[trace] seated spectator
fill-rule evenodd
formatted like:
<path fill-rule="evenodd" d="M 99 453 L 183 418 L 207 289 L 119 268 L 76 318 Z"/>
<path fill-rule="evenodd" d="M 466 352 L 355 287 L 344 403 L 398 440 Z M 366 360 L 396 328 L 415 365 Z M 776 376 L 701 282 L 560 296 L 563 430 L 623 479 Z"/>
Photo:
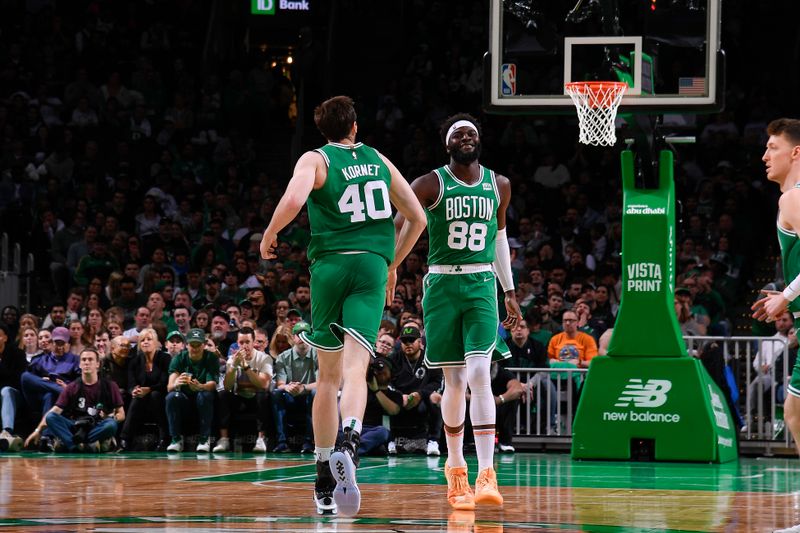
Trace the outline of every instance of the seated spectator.
<path fill-rule="evenodd" d="M 165 400 L 167 385 L 169 378 L 170 356 L 161 350 L 155 331 L 151 328 L 141 331 L 136 353 L 127 363 L 127 384 L 131 398 L 128 414 L 120 435 L 120 449 L 129 451 L 133 446 L 133 439 L 140 433 L 143 423 L 149 418 L 155 422 L 159 429 L 157 451 L 165 451 L 168 444 L 168 429 L 165 411 Z M 115 340 L 126 341 L 123 337 L 116 337 Z"/>
<path fill-rule="evenodd" d="M 168 333 L 166 339 L 166 343 L 167 353 L 171 358 L 176 356 L 182 352 L 186 348 L 185 337 L 180 331 L 176 330 Z"/>
<path fill-rule="evenodd" d="M 391 386 L 392 369 L 390 360 L 382 356 L 372 360 L 367 373 L 367 383 L 368 387 L 367 400 L 362 426 L 361 438 L 358 451 L 359 456 L 374 453 L 387 454 L 387 447 L 390 440 L 390 432 L 383 424 L 383 415 L 396 415 L 400 413 L 403 402 L 403 395 Z"/>
<path fill-rule="evenodd" d="M 101 359 L 101 375 L 114 381 L 120 389 L 123 399 L 123 404 L 126 409 L 129 407 L 131 398 L 128 383 L 128 365 L 131 343 L 129 339 L 124 336 L 119 336 L 113 338 L 110 342 L 110 352 L 109 356 Z"/>
<path fill-rule="evenodd" d="M 21 378 L 21 391 L 29 408 L 38 413 L 46 414 L 52 407 L 66 385 L 76 379 L 81 373 L 78 357 L 69 350 L 69 330 L 63 327 L 57 327 L 52 332 L 52 352 L 43 354 L 33 359 Z"/>
<path fill-rule="evenodd" d="M 562 316 L 563 331 L 553 336 L 548 344 L 548 354 L 550 361 L 550 366 L 554 368 L 588 368 L 593 357 L 598 356 L 597 344 L 592 336 L 577 330 L 578 319 L 577 314 L 572 310 L 564 312 Z M 552 379 L 568 380 L 571 376 L 574 382 L 571 395 L 573 415 L 577 407 L 581 378 L 578 373 L 562 372 Z M 568 384 L 563 387 L 569 391 Z"/>
<path fill-rule="evenodd" d="M 51 330 L 56 327 L 62 327 L 67 325 L 66 305 L 61 302 L 52 305 L 42 324 L 42 329 Z M 78 318 L 77 313 L 75 317 L 70 317 L 70 320 Z"/>
<path fill-rule="evenodd" d="M 775 320 L 776 334 L 770 339 L 765 339 L 760 350 L 753 359 L 752 364 L 756 376 L 750 381 L 747 388 L 746 405 L 744 414 L 745 418 L 745 426 L 742 431 L 747 431 L 747 426 L 752 431 L 759 431 L 752 426 L 753 419 L 752 414 L 754 407 L 754 402 L 758 404 L 758 395 L 761 394 L 765 400 L 763 403 L 767 418 L 768 416 L 772 388 L 778 385 L 781 389 L 776 396 L 776 402 L 782 402 L 781 395 L 785 398 L 781 380 L 777 382 L 773 377 L 772 368 L 783 354 L 784 348 L 789 342 L 789 333 L 793 326 L 793 317 L 789 311 L 785 311 Z"/>
<path fill-rule="evenodd" d="M 565 311 L 562 318 L 564 331 L 553 336 L 550 340 L 548 347 L 548 355 L 551 361 L 556 361 L 570 364 L 575 367 L 588 368 L 591 359 L 597 355 L 597 346 L 593 337 L 577 330 L 578 317 L 574 311 Z"/>
<path fill-rule="evenodd" d="M 108 330 L 98 330 L 94 336 L 94 346 L 101 358 L 101 361 L 110 355 L 110 336 Z"/>
<path fill-rule="evenodd" d="M 268 422 L 269 402 L 268 388 L 272 377 L 272 359 L 264 352 L 254 348 L 255 331 L 248 326 L 239 330 L 237 337 L 238 350 L 229 356 L 221 379 L 222 387 L 219 391 L 219 414 L 220 438 L 213 450 L 215 453 L 230 451 L 229 430 L 232 418 L 239 412 L 242 403 L 248 410 L 257 413 L 256 426 L 258 435 L 253 452 L 267 452 L 265 437 Z"/>
<path fill-rule="evenodd" d="M 215 311 L 212 316 L 210 328 L 211 336 L 220 354 L 226 357 L 229 352 L 229 348 L 236 340 L 236 335 L 230 332 L 230 317 L 225 311 Z M 225 363 L 224 359 L 221 364 Z"/>
<path fill-rule="evenodd" d="M 199 439 L 196 451 L 207 453 L 211 451 L 210 435 L 214 409 L 214 399 L 219 368 L 217 355 L 204 349 L 205 335 L 201 329 L 196 328 L 189 331 L 187 338 L 188 349 L 171 360 L 169 368 L 170 375 L 167 387 L 166 408 L 169 430 L 172 439 L 167 452 L 183 452 L 184 438 L 183 433 L 184 423 L 191 414 L 196 414 L 199 421 Z"/>
<path fill-rule="evenodd" d="M 85 347 L 90 346 L 92 342 L 88 335 L 85 327 L 80 320 L 71 320 L 68 327 L 70 334 L 70 338 L 69 343 L 71 351 L 76 354 L 82 352 Z"/>
<path fill-rule="evenodd" d="M 37 336 L 38 342 L 38 347 L 40 351 L 40 355 L 43 354 L 52 352 L 53 343 L 52 342 L 52 333 L 48 330 L 44 329 L 39 331 Z"/>
<path fill-rule="evenodd" d="M 531 336 L 528 328 L 527 320 L 519 320 L 511 332 L 511 337 L 508 346 L 512 357 L 506 361 L 504 366 L 512 368 L 546 368 L 550 366 L 545 346 Z M 550 377 L 549 372 L 541 371 L 530 375 L 525 373 L 521 374 L 520 379 L 525 389 L 524 402 L 530 400 L 530 410 L 535 410 L 539 418 L 549 405 L 549 421 L 539 422 L 546 427 L 555 423 L 557 408 L 556 398 L 557 390 Z M 500 422 L 498 417 L 498 428 Z"/>
<path fill-rule="evenodd" d="M 508 370 L 495 361 L 491 363 L 490 371 L 492 392 L 496 408 L 496 426 L 498 433 L 498 448 L 501 453 L 515 453 L 512 441 L 517 412 L 521 398 L 525 390 L 521 382 Z M 472 431 L 465 428 L 465 434 L 472 434 Z M 467 402 L 470 398 L 470 392 L 468 388 L 467 393 Z M 466 411 L 469 412 L 469 404 Z"/>
<path fill-rule="evenodd" d="M 81 376 L 65 387 L 54 405 L 42 418 L 39 424 L 25 442 L 26 447 L 39 441 L 45 428 L 54 438 L 51 450 L 69 452 L 82 451 L 103 452 L 113 448 L 113 438 L 117 431 L 118 425 L 124 421 L 125 415 L 121 394 L 115 383 L 99 376 L 100 363 L 99 354 L 92 348 L 86 348 L 79 354 Z"/>
<path fill-rule="evenodd" d="M 147 328 L 152 327 L 151 312 L 147 307 L 142 306 L 137 309 L 134 319 L 135 323 L 134 327 L 124 331 L 123 335 L 129 339 L 130 339 L 131 345 L 135 345 L 138 339 L 138 333 Z"/>
<path fill-rule="evenodd" d="M 26 357 L 26 361 L 29 363 L 33 358 L 39 355 L 43 352 L 39 347 L 38 334 L 38 330 L 34 327 L 26 326 L 22 326 L 19 333 L 20 340 L 18 346 L 24 353 Z"/>
<path fill-rule="evenodd" d="M 706 330 L 705 320 L 698 320 L 692 310 L 692 294 L 690 288 L 684 286 L 680 286 L 675 289 L 674 303 L 676 314 L 681 331 L 684 336 L 705 336 Z"/>
<path fill-rule="evenodd" d="M 27 362 L 25 355 L 10 339 L 8 326 L 4 323 L 0 323 L 0 422 L 2 422 L 2 431 L 0 435 L 0 448 L 6 448 L 10 451 L 19 451 L 22 446 L 22 439 L 16 435 L 15 429 L 16 411 L 21 402 L 20 383 L 21 377 L 26 368 Z"/>
<path fill-rule="evenodd" d="M 269 353 L 274 360 L 277 360 L 278 356 L 292 347 L 294 343 L 294 338 L 292 334 L 292 329 L 285 325 L 281 325 L 273 332 L 269 347 Z"/>
<path fill-rule="evenodd" d="M 302 341 L 298 335 L 302 330 L 310 334 L 310 325 L 305 322 L 299 322 L 292 328 L 293 346 L 278 355 L 275 364 L 275 372 L 276 386 L 272 393 L 272 406 L 276 429 L 278 443 L 272 451 L 276 453 L 289 451 L 286 433 L 286 420 L 289 410 L 295 414 L 302 413 L 305 419 L 305 439 L 300 453 L 312 453 L 314 449 L 313 444 L 312 407 L 318 372 L 317 354 L 316 349 Z"/>
<path fill-rule="evenodd" d="M 395 343 L 395 338 L 389 333 L 384 332 L 379 334 L 376 344 L 375 353 L 380 356 L 386 357 L 390 357 L 394 349 Z"/>
<path fill-rule="evenodd" d="M 424 364 L 424 352 L 421 341 L 421 332 L 415 324 L 406 324 L 400 334 L 401 350 L 393 355 L 391 359 L 393 376 L 391 385 L 403 394 L 403 409 L 396 415 L 390 417 L 390 426 L 395 441 L 389 443 L 388 450 L 390 454 L 397 453 L 398 447 L 407 451 L 424 451 L 429 455 L 438 456 L 440 452 L 438 443 L 442 435 L 441 394 L 443 387 L 443 370 L 427 368 Z M 421 445 L 416 444 L 421 439 Z"/>

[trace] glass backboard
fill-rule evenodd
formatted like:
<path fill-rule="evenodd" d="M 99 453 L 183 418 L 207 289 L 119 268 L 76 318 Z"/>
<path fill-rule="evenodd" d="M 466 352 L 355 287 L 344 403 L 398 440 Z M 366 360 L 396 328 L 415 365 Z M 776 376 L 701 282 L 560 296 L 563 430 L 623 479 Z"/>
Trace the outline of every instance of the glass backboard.
<path fill-rule="evenodd" d="M 575 112 L 572 102 L 564 91 L 564 84 L 571 81 L 625 81 L 629 85 L 620 107 L 620 113 L 660 113 L 711 112 L 722 109 L 724 84 L 724 54 L 720 45 L 721 0 L 491 0 L 490 50 L 486 56 L 486 83 L 485 106 L 489 112 L 516 112 L 521 111 L 545 113 Z"/>

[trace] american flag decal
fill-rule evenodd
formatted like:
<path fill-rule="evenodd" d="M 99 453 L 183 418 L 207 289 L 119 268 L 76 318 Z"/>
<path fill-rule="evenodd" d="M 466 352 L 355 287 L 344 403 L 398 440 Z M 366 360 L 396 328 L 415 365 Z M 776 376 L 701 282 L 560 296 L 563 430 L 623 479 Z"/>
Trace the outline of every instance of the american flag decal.
<path fill-rule="evenodd" d="M 679 95 L 694 96 L 702 96 L 706 94 L 705 78 L 701 77 L 679 77 L 679 88 L 678 93 Z"/>

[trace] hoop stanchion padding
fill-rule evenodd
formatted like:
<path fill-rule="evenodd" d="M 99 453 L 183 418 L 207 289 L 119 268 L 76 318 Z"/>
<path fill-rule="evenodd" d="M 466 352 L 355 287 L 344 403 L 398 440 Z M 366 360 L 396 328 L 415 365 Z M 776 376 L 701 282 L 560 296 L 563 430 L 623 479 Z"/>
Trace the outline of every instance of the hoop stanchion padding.
<path fill-rule="evenodd" d="M 565 90 L 570 96 L 576 107 L 579 120 L 579 141 L 584 144 L 599 146 L 611 146 L 616 143 L 615 126 L 615 120 L 618 108 L 627 86 L 625 82 L 571 82 L 565 84 Z"/>

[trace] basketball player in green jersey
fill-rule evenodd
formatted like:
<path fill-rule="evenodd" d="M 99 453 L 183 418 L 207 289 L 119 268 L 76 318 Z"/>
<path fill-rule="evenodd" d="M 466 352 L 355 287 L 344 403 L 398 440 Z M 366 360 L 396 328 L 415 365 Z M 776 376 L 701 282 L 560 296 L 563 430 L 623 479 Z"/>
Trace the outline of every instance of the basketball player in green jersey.
<path fill-rule="evenodd" d="M 796 329 L 800 324 L 800 241 L 798 234 L 800 230 L 800 120 L 783 118 L 772 121 L 767 127 L 768 139 L 765 152 L 762 158 L 766 165 L 767 178 L 780 186 L 781 193 L 777 223 L 777 231 L 781 252 L 783 274 L 786 285 L 785 291 L 761 291 L 765 295 L 752 306 L 754 318 L 771 322 L 787 310 L 793 314 Z M 793 368 L 784 406 L 784 419 L 791 432 L 796 444 L 800 443 L 800 358 Z M 800 531 L 800 525 L 785 531 Z"/>
<path fill-rule="evenodd" d="M 303 154 L 263 236 L 260 249 L 264 259 L 274 259 L 278 233 L 289 224 L 307 202 L 312 237 L 307 253 L 311 263 L 312 333 L 300 335 L 303 341 L 318 349 L 319 372 L 312 415 L 317 465 L 314 499 L 320 514 L 356 515 L 361 505 L 355 473 L 362 421 L 367 397 L 366 374 L 387 296 L 393 297 L 396 265 L 406 257 L 425 227 L 425 214 L 409 185 L 393 164 L 376 150 L 356 141 L 357 123 L 352 100 L 345 96 L 338 96 L 325 101 L 314 110 L 315 123 L 328 142 L 324 147 Z M 342 388 L 340 403 L 344 441 L 340 448 L 333 450 L 338 430 L 337 394 L 341 382 Z M 396 234 L 390 203 L 410 222 Z"/>
<path fill-rule="evenodd" d="M 448 118 L 442 126 L 442 139 L 450 158 L 450 163 L 416 179 L 411 186 L 421 203 L 427 209 L 429 241 L 428 272 L 424 280 L 423 306 L 426 335 L 425 361 L 428 366 L 444 368 L 445 386 L 441 405 L 448 450 L 445 474 L 448 484 L 448 501 L 455 510 L 473 510 L 476 504 L 502 505 L 503 499 L 498 490 L 493 464 L 496 406 L 492 392 L 490 367 L 493 354 L 511 355 L 497 333 L 498 317 L 496 275 L 504 291 L 507 316 L 503 326 L 510 330 L 521 317 L 514 290 L 505 218 L 511 194 L 510 180 L 480 165 L 480 133 L 476 119 L 465 113 Z M 467 385 L 471 391 L 470 413 L 479 465 L 475 493 L 470 488 L 463 451 L 463 439 Z M 402 218 L 401 214 L 396 217 L 398 228 Z"/>

